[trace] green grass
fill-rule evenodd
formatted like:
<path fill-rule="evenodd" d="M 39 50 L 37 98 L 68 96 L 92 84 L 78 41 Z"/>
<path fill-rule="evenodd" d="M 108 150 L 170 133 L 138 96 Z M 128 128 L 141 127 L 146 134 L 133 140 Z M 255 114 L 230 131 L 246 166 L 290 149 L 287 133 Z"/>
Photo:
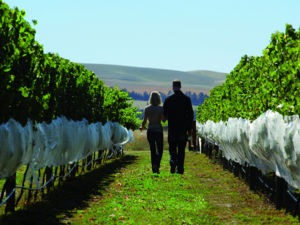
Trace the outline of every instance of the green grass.
<path fill-rule="evenodd" d="M 140 151 L 138 152 L 129 152 L 128 154 L 137 156 L 137 160 L 135 164 L 130 165 L 120 173 L 116 174 L 115 181 L 110 187 L 109 191 L 99 198 L 94 198 L 87 210 L 76 212 L 75 217 L 71 221 L 75 224 L 88 224 L 92 221 L 96 224 L 113 224 L 117 223 L 134 224 L 211 224 L 216 220 L 208 216 L 206 212 L 210 209 L 208 204 L 201 195 L 194 195 L 190 181 L 185 177 L 175 174 L 170 174 L 168 171 L 167 155 L 165 155 L 162 167 L 162 172 L 159 174 L 152 174 L 150 170 L 149 159 L 149 151 Z"/>
<path fill-rule="evenodd" d="M 167 145 L 166 140 L 160 174 L 151 174 L 150 153 L 145 133 L 135 132 L 135 142 L 126 147 L 124 156 L 120 159 L 111 161 L 102 166 L 65 183 L 51 192 L 44 200 L 28 206 L 24 210 L 20 210 L 2 220 L 0 224 L 29 224 L 33 221 L 44 224 L 176 224 L 300 224 L 298 219 L 287 214 L 282 210 L 278 210 L 264 197 L 249 190 L 248 186 L 241 180 L 228 171 L 224 170 L 221 166 L 210 161 L 205 155 L 193 152 L 186 152 L 185 169 L 184 175 L 170 174 L 169 169 Z"/>
<path fill-rule="evenodd" d="M 247 185 L 227 171 L 225 171 L 218 165 L 212 163 L 206 156 L 191 152 L 186 153 L 186 170 L 184 176 L 169 174 L 168 155 L 166 151 L 163 157 L 161 171 L 160 175 L 153 175 L 150 170 L 150 155 L 149 151 L 140 151 L 138 152 L 129 152 L 126 154 L 136 156 L 137 160 L 134 165 L 132 163 L 115 175 L 114 181 L 103 195 L 96 197 L 91 201 L 87 209 L 75 213 L 74 217 L 69 220 L 72 224 L 88 224 L 92 223 L 97 224 L 136 224 L 299 224 L 298 219 L 288 215 L 285 215 L 283 211 L 276 210 L 265 198 L 250 191 Z"/>

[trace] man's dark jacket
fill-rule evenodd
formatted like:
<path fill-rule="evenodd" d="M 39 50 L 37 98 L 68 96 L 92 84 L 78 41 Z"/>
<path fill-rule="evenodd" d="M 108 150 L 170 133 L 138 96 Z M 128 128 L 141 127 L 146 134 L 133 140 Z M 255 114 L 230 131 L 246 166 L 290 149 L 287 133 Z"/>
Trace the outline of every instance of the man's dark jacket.
<path fill-rule="evenodd" d="M 168 96 L 165 101 L 163 107 L 165 117 L 168 119 L 168 127 L 169 133 L 185 133 L 192 128 L 193 119 L 194 115 L 191 100 L 188 96 L 184 95 L 181 91 L 175 91 L 173 95 Z"/>

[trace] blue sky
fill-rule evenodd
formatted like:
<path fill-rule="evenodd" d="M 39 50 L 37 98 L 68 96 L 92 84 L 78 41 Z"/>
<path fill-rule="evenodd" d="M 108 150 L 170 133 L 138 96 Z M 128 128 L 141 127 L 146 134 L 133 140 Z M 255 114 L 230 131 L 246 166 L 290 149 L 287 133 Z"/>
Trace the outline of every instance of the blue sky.
<path fill-rule="evenodd" d="M 17 7 L 26 11 L 26 19 L 30 21 L 35 18 L 39 23 L 34 27 L 37 31 L 36 39 L 44 46 L 45 51 L 57 53 L 61 56 L 75 62 L 123 65 L 187 71 L 194 70 L 210 70 L 229 73 L 237 64 L 243 55 L 259 56 L 270 41 L 271 34 L 277 31 L 284 31 L 286 23 L 292 24 L 295 29 L 300 29 L 300 0 L 185 0 L 151 0 L 146 1 L 138 0 L 48 0 L 3 0 L 11 7 Z"/>

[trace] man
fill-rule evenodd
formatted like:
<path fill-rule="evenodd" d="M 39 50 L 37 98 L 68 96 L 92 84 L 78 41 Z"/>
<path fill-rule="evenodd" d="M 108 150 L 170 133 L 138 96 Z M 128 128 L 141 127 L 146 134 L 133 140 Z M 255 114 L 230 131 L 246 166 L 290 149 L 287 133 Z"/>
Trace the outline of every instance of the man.
<path fill-rule="evenodd" d="M 168 138 L 170 158 L 171 173 L 175 173 L 175 169 L 178 174 L 183 174 L 184 170 L 184 164 L 185 150 L 187 139 L 187 133 L 191 131 L 192 127 L 193 119 L 193 110 L 190 98 L 181 92 L 181 84 L 180 80 L 173 80 L 173 89 L 174 93 L 168 97 L 166 99 L 163 105 L 164 114 L 168 121 Z"/>

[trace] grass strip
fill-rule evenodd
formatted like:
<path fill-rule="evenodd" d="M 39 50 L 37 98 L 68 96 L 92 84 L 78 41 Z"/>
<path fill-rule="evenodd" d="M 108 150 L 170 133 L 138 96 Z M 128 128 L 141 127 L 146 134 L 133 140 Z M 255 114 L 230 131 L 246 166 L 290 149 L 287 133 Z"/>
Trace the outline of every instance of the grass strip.
<path fill-rule="evenodd" d="M 228 171 L 222 169 L 220 165 L 214 164 L 204 155 L 192 152 L 186 152 L 186 170 L 183 176 L 169 173 L 168 154 L 166 150 L 163 156 L 161 170 L 160 174 L 152 174 L 150 167 L 150 151 L 136 151 L 126 153 L 137 157 L 136 162 L 125 167 L 120 172 L 115 174 L 114 181 L 110 184 L 105 193 L 93 197 L 89 202 L 89 206 L 85 209 L 74 212 L 73 217 L 68 221 L 72 224 L 299 224 L 298 219 L 278 210 L 263 197 L 249 190 L 247 185 Z"/>
<path fill-rule="evenodd" d="M 217 219 L 208 216 L 206 212 L 210 209 L 208 204 L 200 194 L 196 195 L 192 190 L 192 186 L 187 177 L 176 174 L 170 174 L 168 170 L 167 156 L 165 155 L 161 165 L 161 174 L 153 174 L 150 170 L 150 155 L 148 151 L 141 151 L 137 152 L 132 152 L 128 153 L 137 156 L 137 160 L 135 164 L 130 165 L 119 173 L 115 175 L 115 181 L 109 186 L 109 191 L 99 198 L 95 197 L 90 203 L 90 207 L 84 210 L 77 211 L 75 216 L 72 220 L 72 224 L 151 224 L 213 224 Z"/>

